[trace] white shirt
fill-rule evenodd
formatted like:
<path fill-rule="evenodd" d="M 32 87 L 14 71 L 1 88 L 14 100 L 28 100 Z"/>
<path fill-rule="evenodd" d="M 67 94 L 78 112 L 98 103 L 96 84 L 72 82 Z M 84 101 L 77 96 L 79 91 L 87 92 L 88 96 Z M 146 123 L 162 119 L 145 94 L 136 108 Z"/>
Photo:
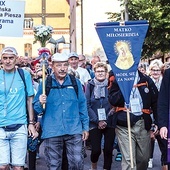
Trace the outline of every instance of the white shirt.
<path fill-rule="evenodd" d="M 88 81 L 89 79 L 90 81 L 91 77 L 88 71 L 85 69 L 81 67 L 79 67 L 75 70 L 72 68 L 70 68 L 74 70 L 74 71 L 78 72 L 78 73 L 80 77 L 80 81 L 82 85 L 85 85 Z"/>

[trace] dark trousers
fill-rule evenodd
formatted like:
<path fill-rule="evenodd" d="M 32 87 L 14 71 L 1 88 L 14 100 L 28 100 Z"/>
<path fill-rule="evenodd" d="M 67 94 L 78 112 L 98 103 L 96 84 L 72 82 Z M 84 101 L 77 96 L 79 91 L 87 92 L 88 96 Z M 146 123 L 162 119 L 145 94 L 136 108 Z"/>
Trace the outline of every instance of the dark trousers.
<path fill-rule="evenodd" d="M 66 147 L 64 142 L 63 151 L 62 164 L 62 170 L 68 170 L 68 161 L 66 151 Z"/>
<path fill-rule="evenodd" d="M 151 139 L 151 153 L 150 158 L 153 158 L 153 156 L 155 145 L 155 139 Z"/>
<path fill-rule="evenodd" d="M 167 164 L 169 164 L 167 161 L 167 140 L 161 138 L 159 134 L 157 137 L 156 135 L 156 138 L 158 142 L 159 147 L 161 152 L 161 161 L 162 165 L 168 165 L 168 168 L 170 165 Z"/>
<path fill-rule="evenodd" d="M 29 151 L 29 155 L 28 153 L 29 157 L 28 161 L 29 159 L 29 169 L 32 170 L 36 170 L 36 151 L 33 152 Z"/>
<path fill-rule="evenodd" d="M 106 128 L 101 130 L 101 129 L 96 128 L 91 130 L 90 129 L 89 136 L 90 134 L 91 144 L 91 162 L 94 163 L 98 162 L 99 157 L 101 153 L 101 146 L 102 136 L 104 136 L 104 147 L 103 151 L 104 155 L 104 164 L 103 169 L 111 170 L 112 158 L 112 153 L 114 141 L 115 135 L 115 129 L 113 128 Z"/>

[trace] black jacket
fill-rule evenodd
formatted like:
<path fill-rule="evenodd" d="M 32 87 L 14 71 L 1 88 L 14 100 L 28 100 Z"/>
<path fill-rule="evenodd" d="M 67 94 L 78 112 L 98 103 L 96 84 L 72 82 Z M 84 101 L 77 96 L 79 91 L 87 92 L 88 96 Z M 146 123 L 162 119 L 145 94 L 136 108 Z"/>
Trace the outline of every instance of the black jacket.
<path fill-rule="evenodd" d="M 170 113 L 169 109 L 170 101 L 169 102 L 170 98 L 170 69 L 166 69 L 168 70 L 165 70 L 163 77 L 161 86 L 158 99 L 158 124 L 159 128 L 164 127 L 168 127 L 169 117 L 169 113 Z"/>
<path fill-rule="evenodd" d="M 157 105 L 158 91 L 154 83 L 151 78 L 145 75 L 138 71 L 140 79 L 138 83 L 138 84 L 142 83 L 146 83 L 147 81 L 147 85 L 139 86 L 138 89 L 140 93 L 142 99 L 143 105 L 143 109 L 150 109 L 152 110 L 155 121 L 157 121 Z M 109 91 L 109 102 L 110 102 L 112 106 L 117 107 L 124 107 L 124 105 L 125 101 L 123 96 L 117 83 L 115 79 Z M 149 114 L 147 114 L 143 113 L 143 116 L 145 124 L 145 128 L 146 130 L 150 130 L 152 122 L 152 120 Z M 115 113 L 118 114 L 119 114 L 119 112 Z M 147 90 L 145 89 L 149 89 L 149 91 Z M 115 121 L 117 121 L 116 119 L 115 117 Z"/>

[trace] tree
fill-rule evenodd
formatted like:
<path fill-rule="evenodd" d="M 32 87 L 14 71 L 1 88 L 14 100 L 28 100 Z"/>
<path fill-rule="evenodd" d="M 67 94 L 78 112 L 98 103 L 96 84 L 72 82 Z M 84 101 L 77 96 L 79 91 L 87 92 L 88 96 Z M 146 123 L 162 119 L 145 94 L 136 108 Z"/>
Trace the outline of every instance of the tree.
<path fill-rule="evenodd" d="M 148 20 L 149 22 L 149 27 L 144 44 L 142 54 L 145 57 L 151 57 L 156 51 L 160 51 L 164 53 L 165 53 L 170 50 L 170 4 L 169 0 L 128 0 L 128 4 L 129 20 Z M 120 20 L 120 18 L 121 14 L 116 13 L 112 13 L 112 17 L 114 17 L 118 20 Z M 124 5 L 124 0 L 119 0 L 121 1 L 121 5 Z M 111 18 L 111 13 L 107 13 Z"/>

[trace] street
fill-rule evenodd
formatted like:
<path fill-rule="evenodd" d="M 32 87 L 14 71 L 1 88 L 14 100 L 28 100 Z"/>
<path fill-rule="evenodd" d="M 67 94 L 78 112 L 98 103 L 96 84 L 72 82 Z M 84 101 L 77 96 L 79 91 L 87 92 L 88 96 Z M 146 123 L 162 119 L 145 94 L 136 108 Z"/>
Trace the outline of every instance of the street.
<path fill-rule="evenodd" d="M 160 154 L 160 153 L 157 141 L 155 143 L 154 157 L 153 160 L 153 168 L 151 169 L 155 170 L 159 170 L 161 169 Z M 44 152 L 44 147 L 42 142 L 42 145 L 40 147 L 40 157 L 41 158 L 37 159 L 37 170 L 47 170 L 46 163 L 45 165 Z M 116 162 L 115 159 L 116 153 L 117 153 L 115 149 L 113 152 L 113 157 L 112 170 L 121 170 L 121 164 L 120 162 Z M 90 168 L 90 152 L 91 152 L 90 150 L 86 150 L 87 156 L 84 161 L 85 161 L 84 164 L 84 170 L 89 170 Z M 98 170 L 103 170 L 102 165 L 103 167 L 103 156 L 101 153 L 98 163 Z"/>

